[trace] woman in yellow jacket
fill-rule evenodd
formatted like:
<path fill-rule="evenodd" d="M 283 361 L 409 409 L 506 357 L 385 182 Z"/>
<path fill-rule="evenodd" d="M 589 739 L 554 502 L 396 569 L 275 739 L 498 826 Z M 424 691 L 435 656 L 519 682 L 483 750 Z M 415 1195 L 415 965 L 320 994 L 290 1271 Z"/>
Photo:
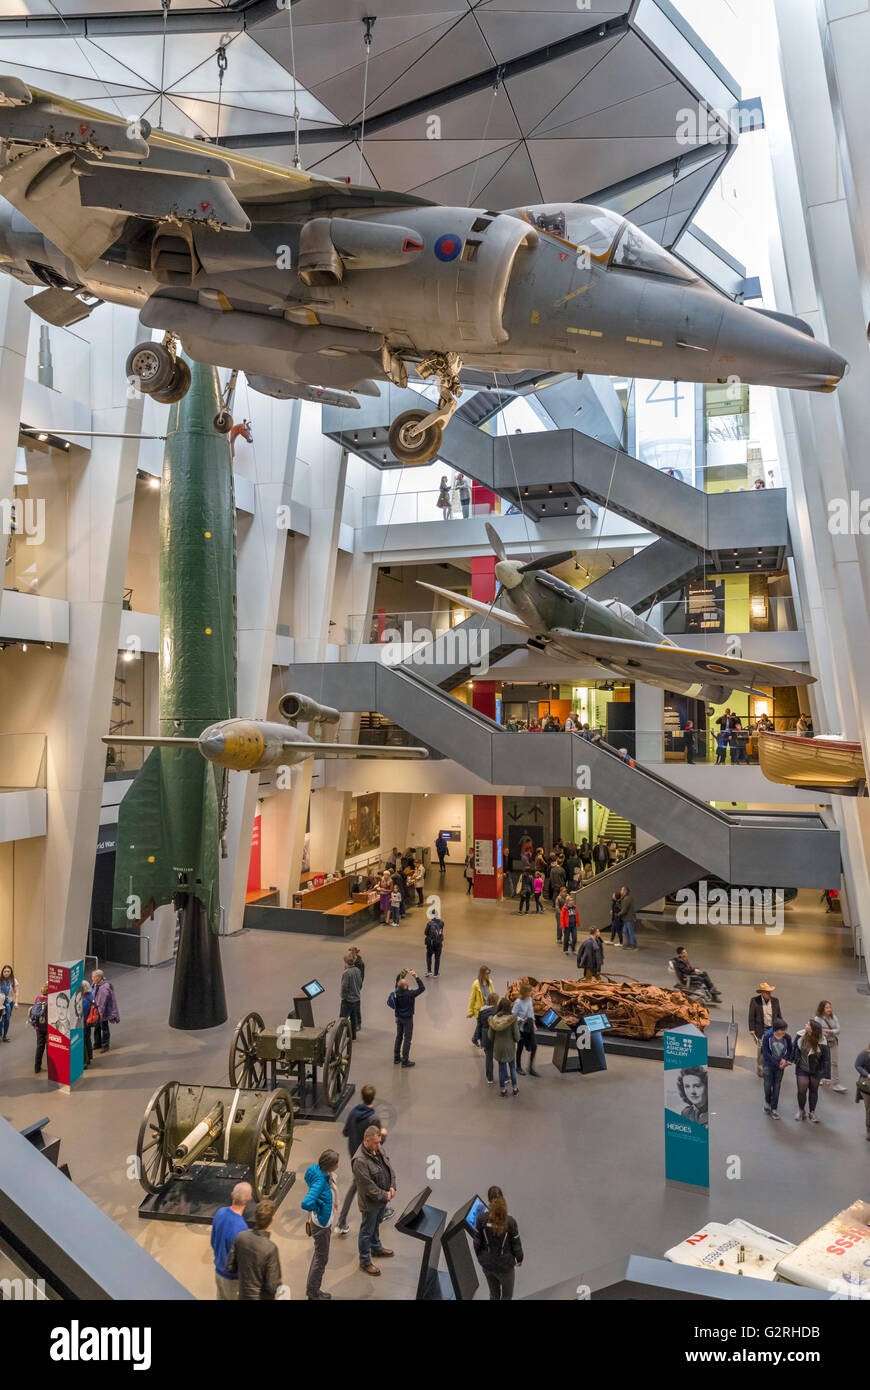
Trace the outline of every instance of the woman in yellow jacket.
<path fill-rule="evenodd" d="M 481 1010 L 487 1002 L 493 990 L 490 967 L 482 965 L 472 986 L 469 1000 L 468 1017 L 474 1017 L 476 1021 L 475 1028 L 472 1038 L 472 1044 L 478 1048 L 482 1047 L 480 1022 L 478 1017 Z"/>

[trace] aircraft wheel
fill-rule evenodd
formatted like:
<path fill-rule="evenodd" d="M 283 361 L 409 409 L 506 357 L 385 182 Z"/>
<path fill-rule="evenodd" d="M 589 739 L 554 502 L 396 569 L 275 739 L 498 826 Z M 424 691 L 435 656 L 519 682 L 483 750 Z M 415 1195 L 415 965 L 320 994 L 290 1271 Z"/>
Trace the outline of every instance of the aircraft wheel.
<path fill-rule="evenodd" d="M 144 394 L 149 395 L 167 389 L 175 373 L 176 363 L 167 349 L 161 344 L 154 342 L 143 342 L 136 345 L 126 359 L 126 377 Z"/>
<path fill-rule="evenodd" d="M 216 431 L 222 434 L 228 434 L 231 430 L 233 426 L 233 418 L 229 411 L 225 410 L 221 410 L 213 419 L 213 424 Z"/>
<path fill-rule="evenodd" d="M 171 404 L 181 400 L 188 392 L 191 382 L 191 373 L 187 363 L 181 359 L 177 359 L 168 386 L 161 390 L 151 392 L 152 399 L 161 404 Z"/>
<path fill-rule="evenodd" d="M 429 412 L 419 409 L 413 409 L 400 414 L 393 422 L 389 431 L 389 445 L 394 455 L 400 462 L 412 466 L 424 464 L 437 457 L 442 442 L 443 428 L 439 425 L 430 426 L 420 435 L 411 434 L 410 429 L 424 419 Z"/>

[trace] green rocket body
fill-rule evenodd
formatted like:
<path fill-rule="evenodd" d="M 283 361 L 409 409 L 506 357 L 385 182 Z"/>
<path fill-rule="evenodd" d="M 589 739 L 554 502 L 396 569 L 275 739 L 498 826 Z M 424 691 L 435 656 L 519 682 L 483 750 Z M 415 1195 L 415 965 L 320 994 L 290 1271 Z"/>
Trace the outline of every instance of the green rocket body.
<path fill-rule="evenodd" d="M 216 432 L 212 423 L 221 406 L 216 369 L 191 363 L 192 381 L 188 394 L 170 412 L 161 486 L 159 561 L 160 623 L 159 674 L 159 736 L 197 737 L 207 725 L 236 715 L 235 523 L 231 455 L 227 436 Z M 172 902 L 183 910 L 171 1023 L 180 1027 L 201 1027 L 217 1021 L 223 995 L 217 940 L 220 916 L 219 849 L 224 772 L 205 761 L 196 748 L 154 748 L 119 807 L 113 913 L 116 928 L 142 920 L 157 906 Z M 210 1006 L 176 1005 L 180 986 L 183 994 L 218 994 Z"/>

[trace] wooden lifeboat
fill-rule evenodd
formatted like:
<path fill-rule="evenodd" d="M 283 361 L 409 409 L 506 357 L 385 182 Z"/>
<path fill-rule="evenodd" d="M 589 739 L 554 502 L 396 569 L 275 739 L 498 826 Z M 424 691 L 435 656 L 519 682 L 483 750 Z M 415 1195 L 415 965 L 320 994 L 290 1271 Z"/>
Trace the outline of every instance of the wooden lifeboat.
<path fill-rule="evenodd" d="M 759 762 L 764 775 L 771 781 L 810 790 L 824 790 L 841 795 L 862 795 L 865 789 L 866 774 L 861 743 L 847 741 L 837 736 L 804 737 L 796 733 L 767 732 L 758 735 Z"/>

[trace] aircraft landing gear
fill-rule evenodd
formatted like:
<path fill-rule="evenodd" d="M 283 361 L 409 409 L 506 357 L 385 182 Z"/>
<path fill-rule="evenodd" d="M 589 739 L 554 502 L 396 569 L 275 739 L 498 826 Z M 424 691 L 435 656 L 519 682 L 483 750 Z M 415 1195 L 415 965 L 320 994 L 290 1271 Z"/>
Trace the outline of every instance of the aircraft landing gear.
<path fill-rule="evenodd" d="M 231 432 L 234 423 L 231 411 L 237 381 L 238 371 L 233 369 L 221 394 L 221 408 L 213 420 L 213 426 L 218 433 L 227 434 Z"/>
<path fill-rule="evenodd" d="M 191 381 L 190 370 L 185 361 L 176 355 L 177 350 L 174 335 L 167 333 L 161 343 L 149 341 L 138 343 L 127 357 L 126 372 L 128 382 L 140 392 L 151 397 L 160 404 L 170 404 L 181 400 L 188 391 Z"/>
<path fill-rule="evenodd" d="M 443 431 L 457 408 L 462 389 L 458 376 L 462 366 L 461 358 L 454 352 L 442 353 L 436 352 L 428 355 L 417 368 L 417 375 L 424 379 L 437 374 L 440 389 L 438 409 L 428 413 L 421 409 L 406 410 L 394 420 L 389 431 L 389 446 L 395 457 L 404 464 L 411 466 L 424 464 L 437 457 L 442 441 Z"/>

